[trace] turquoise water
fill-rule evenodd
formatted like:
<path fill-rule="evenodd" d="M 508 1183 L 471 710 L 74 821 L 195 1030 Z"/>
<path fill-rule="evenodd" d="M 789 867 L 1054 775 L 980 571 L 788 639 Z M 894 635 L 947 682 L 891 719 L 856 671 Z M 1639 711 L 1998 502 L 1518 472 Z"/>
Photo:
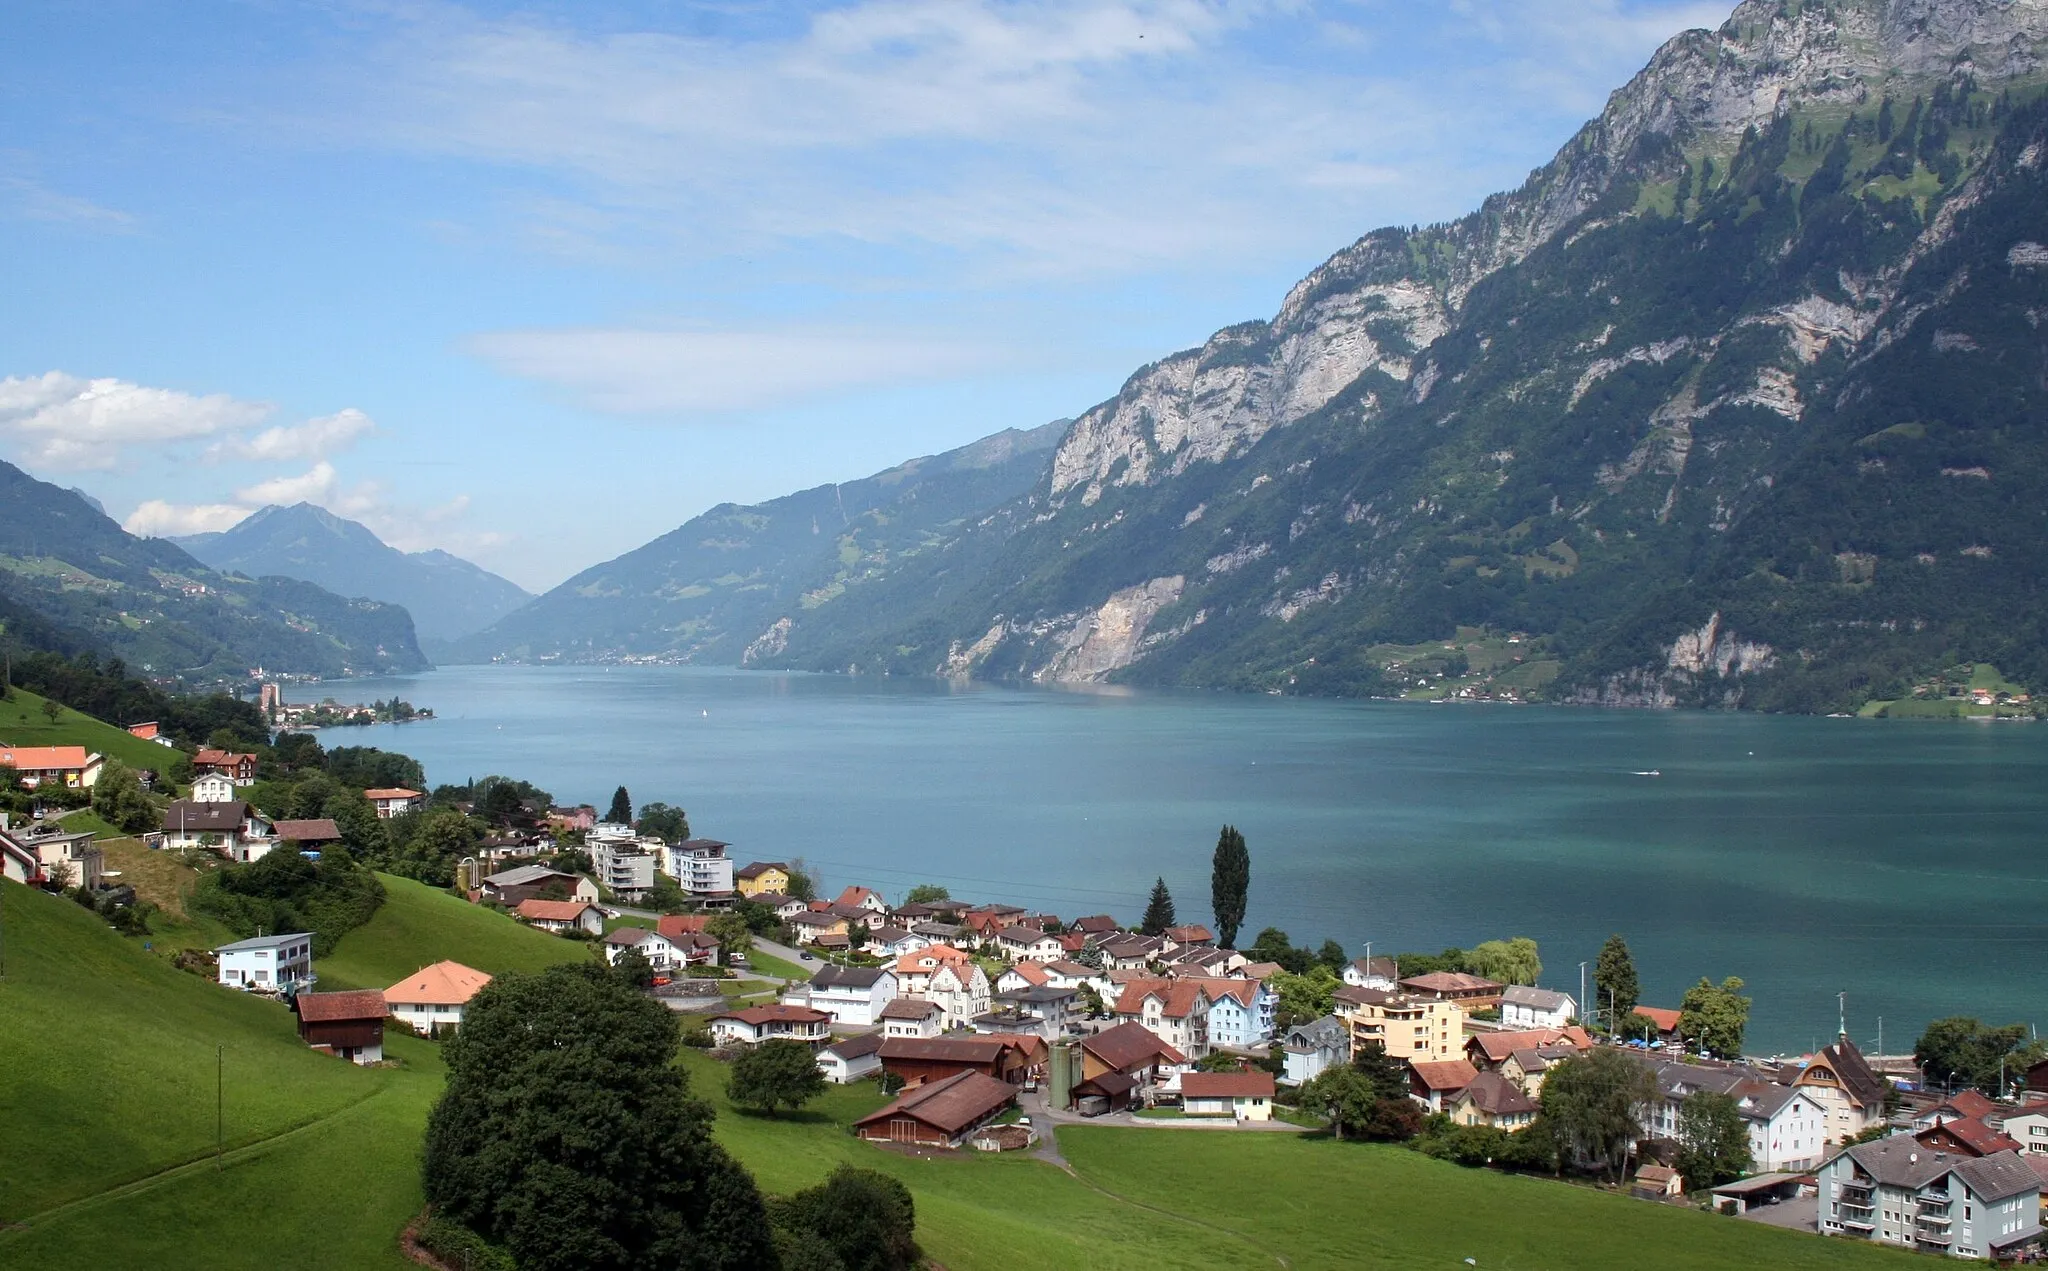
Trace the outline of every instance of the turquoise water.
<path fill-rule="evenodd" d="M 2048 865 L 2040 851 L 2048 806 L 2048 729 L 2034 726 L 1317 701 L 1228 695 L 1041 689 L 698 669 L 466 667 L 336 686 L 352 699 L 397 694 L 438 711 L 434 722 L 332 732 L 325 742 L 383 745 L 419 757 L 436 783 L 500 772 L 534 781 L 561 801 L 605 804 L 614 787 L 686 807 L 697 832 L 731 841 L 739 860 L 805 857 L 832 888 L 866 882 L 895 897 L 920 880 L 1071 916 L 1107 910 L 1134 921 L 1155 874 L 1166 877 L 1185 919 L 1208 920 L 1208 859 L 1221 823 L 1236 823 L 1254 855 L 1248 933 L 1270 923 L 1312 946 L 1331 936 L 1353 952 L 1434 949 L 1520 933 L 1541 941 L 1547 984 L 1577 991 L 1579 966 L 1616 930 L 1634 947 L 1649 1004 L 1672 1006 L 1698 976 L 1741 975 L 1754 995 L 1751 1048 L 1792 1052 L 1832 1037 L 1843 990 L 1853 1037 L 1902 1051 L 1930 1017 L 1964 1012 L 2000 1022 L 2041 1018 L 2042 967 L 2048 954 Z"/>

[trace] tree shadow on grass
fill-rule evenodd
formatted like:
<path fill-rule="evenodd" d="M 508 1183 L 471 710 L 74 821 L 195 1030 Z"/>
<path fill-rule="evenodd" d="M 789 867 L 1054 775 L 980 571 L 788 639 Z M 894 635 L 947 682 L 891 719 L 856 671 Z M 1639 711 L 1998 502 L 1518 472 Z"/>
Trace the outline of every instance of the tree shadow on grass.
<path fill-rule="evenodd" d="M 784 1122 L 795 1125 L 815 1125 L 836 1124 L 835 1118 L 823 1111 L 803 1109 L 792 1111 L 771 1111 L 734 1105 L 733 1110 L 736 1115 L 763 1122 Z"/>

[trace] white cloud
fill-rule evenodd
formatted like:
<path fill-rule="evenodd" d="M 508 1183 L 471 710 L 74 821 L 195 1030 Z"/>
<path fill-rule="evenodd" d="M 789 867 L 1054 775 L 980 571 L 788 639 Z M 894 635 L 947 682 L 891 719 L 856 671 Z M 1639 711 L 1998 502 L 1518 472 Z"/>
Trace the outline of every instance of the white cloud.
<path fill-rule="evenodd" d="M 323 503 L 335 492 L 337 475 L 333 465 L 323 460 L 304 473 L 296 476 L 277 476 L 236 491 L 236 498 L 245 503 L 259 505 L 277 504 L 288 505 L 303 502 Z"/>
<path fill-rule="evenodd" d="M 227 504 L 175 505 L 162 500 L 149 500 L 138 506 L 122 525 L 131 534 L 148 537 L 168 537 L 227 530 L 250 515 L 254 508 Z"/>
<path fill-rule="evenodd" d="M 252 436 L 233 438 L 212 448 L 208 456 L 216 458 L 229 456 L 252 461 L 278 462 L 309 458 L 323 458 L 348 449 L 360 438 L 377 430 L 374 422 L 366 413 L 354 408 L 346 408 L 334 414 L 312 418 L 296 425 L 274 426 Z"/>
<path fill-rule="evenodd" d="M 176 390 L 142 386 L 113 378 L 85 379 L 56 370 L 42 375 L 0 378 L 0 433 L 23 443 L 30 460 L 54 469 L 112 468 L 125 445 L 170 443 L 198 439 L 259 422 L 271 408 L 262 403 L 243 401 L 224 394 L 197 396 Z"/>
<path fill-rule="evenodd" d="M 472 338 L 471 349 L 511 374 L 569 389 L 590 406 L 619 413 L 714 412 L 777 406 L 838 391 L 960 375 L 990 368 L 1001 359 L 996 350 L 946 338 L 819 330 L 752 331 L 558 330 L 495 333 Z"/>

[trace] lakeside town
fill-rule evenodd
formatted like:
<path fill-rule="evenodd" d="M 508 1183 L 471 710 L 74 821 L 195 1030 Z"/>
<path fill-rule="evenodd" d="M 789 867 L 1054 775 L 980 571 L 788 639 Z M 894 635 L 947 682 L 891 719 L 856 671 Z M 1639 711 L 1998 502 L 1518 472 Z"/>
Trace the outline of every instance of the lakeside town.
<path fill-rule="evenodd" d="M 1331 941 L 1311 951 L 1271 928 L 1240 942 L 1243 884 L 1210 923 L 1184 921 L 1162 879 L 1138 921 L 1103 912 L 1069 917 L 920 884 L 891 901 L 878 886 L 849 882 L 827 897 L 802 859 L 741 861 L 730 843 L 693 834 L 682 810 L 616 793 L 610 810 L 558 806 L 514 782 L 469 799 L 391 783 L 323 796 L 322 815 L 276 816 L 279 751 L 198 747 L 183 787 L 152 771 L 148 851 L 232 872 L 280 871 L 279 861 L 346 862 L 362 816 L 386 835 L 430 817 L 492 823 L 452 860 L 444 886 L 474 908 L 575 943 L 677 1017 L 684 1042 L 741 1071 L 752 1056 L 782 1057 L 784 1097 L 799 1105 L 824 1085 L 873 1082 L 888 1100 L 851 1129 L 884 1150 L 1052 1152 L 1055 1126 L 1108 1123 L 1157 1130 L 1282 1131 L 1401 1143 L 1464 1165 L 1538 1174 L 1804 1231 L 1971 1258 L 2032 1258 L 2048 1179 L 2048 1058 L 2018 1030 L 1939 1020 L 1909 1055 L 1866 1055 L 1843 1023 L 1833 1043 L 1791 1059 L 1745 1055 L 1742 982 L 1703 980 L 1678 1003 L 1642 1003 L 1625 940 L 1612 937 L 1583 987 L 1546 987 L 1535 942 L 1503 938 L 1440 954 L 1351 955 Z M 445 1038 L 494 976 L 450 959 L 423 966 L 383 989 L 322 989 L 313 929 L 259 931 L 180 962 L 225 987 L 288 1001 L 307 1045 L 360 1065 L 384 1063 L 387 1029 Z M 111 915 L 137 903 L 89 830 L 70 831 L 58 817 L 0 829 L 0 861 L 9 880 L 79 895 Z M 22 788 L 102 811 L 129 771 L 84 747 L 0 748 Z M 1219 897 L 1250 872 L 1244 838 L 1225 826 L 1214 863 Z M 169 747 L 168 739 L 139 724 L 129 734 Z M 403 755 L 370 767 L 403 771 Z"/>

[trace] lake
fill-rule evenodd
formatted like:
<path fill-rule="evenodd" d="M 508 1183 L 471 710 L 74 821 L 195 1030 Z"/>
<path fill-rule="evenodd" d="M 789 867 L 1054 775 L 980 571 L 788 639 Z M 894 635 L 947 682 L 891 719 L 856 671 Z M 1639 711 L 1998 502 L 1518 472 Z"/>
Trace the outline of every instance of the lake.
<path fill-rule="evenodd" d="M 1851 1035 L 1868 1049 L 1907 1050 L 1927 1019 L 1965 1013 L 2000 1023 L 2038 1018 L 2048 947 L 2048 868 L 2040 849 L 2048 805 L 2048 730 L 2037 726 L 1304 700 L 1220 694 L 1032 688 L 673 667 L 460 667 L 328 686 L 347 701 L 398 695 L 438 712 L 433 722 L 327 731 L 323 743 L 379 745 L 418 757 L 436 784 L 496 773 L 532 780 L 562 802 L 606 805 L 614 787 L 687 808 L 695 832 L 731 841 L 736 860 L 805 858 L 831 890 L 859 881 L 895 899 L 918 881 L 1072 917 L 1106 911 L 1135 922 L 1155 875 L 1167 879 L 1183 920 L 1209 921 L 1208 866 L 1219 826 L 1229 821 L 1248 837 L 1254 867 L 1245 939 L 1270 924 L 1310 947 L 1335 937 L 1355 956 L 1528 934 L 1541 942 L 1546 984 L 1578 992 L 1579 968 L 1617 930 L 1634 949 L 1648 1004 L 1672 1006 L 1699 976 L 1742 976 L 1755 999 L 1749 1048 L 1792 1053 L 1832 1039 L 1844 990 Z"/>

